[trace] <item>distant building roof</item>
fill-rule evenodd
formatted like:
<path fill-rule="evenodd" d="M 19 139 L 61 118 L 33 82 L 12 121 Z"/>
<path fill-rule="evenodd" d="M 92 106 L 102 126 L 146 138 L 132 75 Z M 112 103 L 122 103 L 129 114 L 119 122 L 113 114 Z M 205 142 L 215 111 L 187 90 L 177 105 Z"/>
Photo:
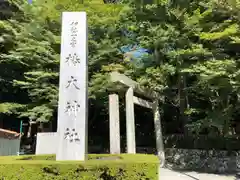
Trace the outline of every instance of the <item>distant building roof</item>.
<path fill-rule="evenodd" d="M 3 129 L 0 128 L 0 138 L 11 139 L 15 139 L 19 138 L 20 134 L 20 133 L 14 131 Z"/>

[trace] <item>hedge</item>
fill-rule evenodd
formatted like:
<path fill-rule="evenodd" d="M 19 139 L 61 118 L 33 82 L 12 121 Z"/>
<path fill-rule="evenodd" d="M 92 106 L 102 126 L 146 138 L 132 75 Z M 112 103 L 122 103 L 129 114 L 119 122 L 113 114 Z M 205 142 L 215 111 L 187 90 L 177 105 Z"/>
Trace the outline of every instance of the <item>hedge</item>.
<path fill-rule="evenodd" d="M 159 162 L 156 156 L 152 155 L 145 155 L 141 154 L 131 155 L 124 154 L 119 156 L 103 155 L 89 155 L 89 159 L 85 162 L 65 161 L 63 162 L 55 161 L 55 157 L 53 155 L 45 156 L 28 156 L 6 157 L 0 157 L 0 179 L 5 180 L 73 180 L 157 180 L 158 174 L 157 175 Z"/>

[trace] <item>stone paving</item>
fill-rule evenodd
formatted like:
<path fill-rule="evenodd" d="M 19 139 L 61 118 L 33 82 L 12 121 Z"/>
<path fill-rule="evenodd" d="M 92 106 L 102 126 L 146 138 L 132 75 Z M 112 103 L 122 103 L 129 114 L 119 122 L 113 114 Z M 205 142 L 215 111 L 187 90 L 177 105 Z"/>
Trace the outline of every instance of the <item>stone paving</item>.
<path fill-rule="evenodd" d="M 160 168 L 159 171 L 160 171 L 159 176 L 159 180 L 216 180 L 235 180 L 234 176 L 218 175 L 213 174 L 209 174 L 193 172 L 178 172 L 168 169 L 164 168 Z"/>

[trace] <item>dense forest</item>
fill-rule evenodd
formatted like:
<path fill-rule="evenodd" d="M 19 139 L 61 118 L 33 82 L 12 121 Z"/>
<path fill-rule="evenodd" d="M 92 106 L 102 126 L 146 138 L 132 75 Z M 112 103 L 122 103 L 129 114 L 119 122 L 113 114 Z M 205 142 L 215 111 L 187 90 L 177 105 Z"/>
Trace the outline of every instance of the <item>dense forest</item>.
<path fill-rule="evenodd" d="M 121 72 L 135 80 L 143 86 L 151 88 L 160 93 L 162 101 L 160 105 L 164 136 L 179 134 L 186 136 L 195 136 L 202 135 L 210 137 L 235 138 L 240 134 L 240 121 L 238 117 L 240 113 L 240 16 L 240 0 L 162 0 L 153 3 L 142 1 L 117 1 L 113 3 L 99 0 L 82 2 L 78 0 L 38 0 L 30 2 L 21 0 L 0 2 L 0 110 L 0 126 L 19 131 L 20 120 L 27 122 L 36 122 L 41 128 L 45 124 L 52 124 L 52 131 L 56 131 L 56 120 L 58 96 L 58 87 L 61 23 L 61 11 L 86 11 L 88 16 L 89 32 L 89 55 L 88 59 L 89 67 L 89 138 L 90 144 L 100 144 L 107 147 L 109 138 L 108 95 L 115 87 L 110 82 L 108 78 L 109 73 L 113 71 Z M 136 120 L 137 144 L 147 146 L 154 142 L 154 131 L 151 111 L 136 107 L 135 112 Z M 121 130 L 124 142 L 125 124 L 125 113 L 124 94 L 120 93 L 121 101 Z"/>

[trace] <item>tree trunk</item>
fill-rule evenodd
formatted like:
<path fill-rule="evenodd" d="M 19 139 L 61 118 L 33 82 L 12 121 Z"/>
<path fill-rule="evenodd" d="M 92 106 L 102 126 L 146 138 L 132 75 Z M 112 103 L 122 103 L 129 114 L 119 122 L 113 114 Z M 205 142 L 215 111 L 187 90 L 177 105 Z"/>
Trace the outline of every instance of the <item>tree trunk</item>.
<path fill-rule="evenodd" d="M 32 123 L 30 121 L 27 134 L 27 138 L 30 138 L 31 137 L 32 129 Z"/>
<path fill-rule="evenodd" d="M 179 74 L 178 81 L 178 92 L 179 106 L 179 110 L 180 114 L 179 119 L 180 120 L 182 125 L 182 129 L 185 135 L 186 133 L 187 135 L 187 130 L 186 126 L 187 122 L 187 116 L 186 118 L 184 111 L 185 113 L 186 107 L 186 98 L 187 100 L 186 95 L 184 89 L 186 85 L 184 84 L 186 84 L 185 80 L 185 76 L 181 74 Z"/>

